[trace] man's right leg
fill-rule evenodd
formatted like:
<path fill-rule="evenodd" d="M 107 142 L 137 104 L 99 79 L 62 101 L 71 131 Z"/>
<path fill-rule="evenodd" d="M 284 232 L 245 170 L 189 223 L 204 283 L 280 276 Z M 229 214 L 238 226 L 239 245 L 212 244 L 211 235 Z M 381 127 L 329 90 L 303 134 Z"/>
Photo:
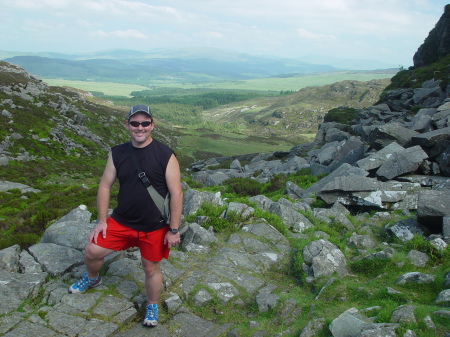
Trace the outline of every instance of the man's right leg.
<path fill-rule="evenodd" d="M 115 251 L 113 250 L 101 247 L 93 243 L 87 243 L 85 250 L 85 264 L 87 271 L 80 280 L 71 285 L 68 290 L 69 293 L 83 293 L 87 290 L 91 288 L 95 287 L 101 284 L 101 278 L 99 272 L 103 264 L 104 258 L 111 253 Z"/>
<path fill-rule="evenodd" d="M 104 258 L 108 255 L 114 252 L 114 250 L 106 248 L 101 247 L 91 242 L 86 245 L 85 250 L 84 258 L 85 264 L 89 278 L 98 277 L 100 269 L 103 266 Z"/>

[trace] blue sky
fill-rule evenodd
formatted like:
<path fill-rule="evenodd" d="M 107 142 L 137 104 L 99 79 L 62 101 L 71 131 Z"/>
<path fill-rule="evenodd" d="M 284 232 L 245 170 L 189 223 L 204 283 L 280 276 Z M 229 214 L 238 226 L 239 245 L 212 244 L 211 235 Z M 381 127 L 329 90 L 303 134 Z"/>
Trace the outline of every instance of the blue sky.
<path fill-rule="evenodd" d="M 376 60 L 390 65 L 407 67 L 412 65 L 412 57 L 442 15 L 447 1 L 436 0 L 229 0 L 15 0 L 0 0 L 0 51 L 84 53 L 115 49 L 130 49 L 148 52 L 157 49 L 175 49 L 189 47 L 211 47 L 257 55 L 269 55 L 315 61 L 327 57 Z"/>

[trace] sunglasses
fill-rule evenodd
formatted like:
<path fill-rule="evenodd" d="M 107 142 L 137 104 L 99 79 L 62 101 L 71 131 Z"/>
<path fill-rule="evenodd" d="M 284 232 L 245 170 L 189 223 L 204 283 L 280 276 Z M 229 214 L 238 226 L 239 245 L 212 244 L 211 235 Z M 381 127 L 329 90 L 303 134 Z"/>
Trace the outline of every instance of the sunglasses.
<path fill-rule="evenodd" d="M 147 127 L 151 125 L 152 123 L 152 121 L 146 121 L 142 122 L 134 121 L 129 121 L 129 124 L 134 127 L 139 127 L 137 126 L 142 125 L 142 127 Z"/>

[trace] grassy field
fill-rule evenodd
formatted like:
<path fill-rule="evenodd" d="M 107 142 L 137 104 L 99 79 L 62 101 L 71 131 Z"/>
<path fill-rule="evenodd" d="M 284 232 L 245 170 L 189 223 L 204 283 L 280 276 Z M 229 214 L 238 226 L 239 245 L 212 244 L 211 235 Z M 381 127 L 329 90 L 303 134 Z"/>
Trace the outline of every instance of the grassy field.
<path fill-rule="evenodd" d="M 52 86 L 65 86 L 74 88 L 79 89 L 90 92 L 102 92 L 106 95 L 113 95 L 131 97 L 130 93 L 134 91 L 148 90 L 148 88 L 143 86 L 127 84 L 106 82 L 75 81 L 58 79 L 44 79 L 42 80 Z"/>
<path fill-rule="evenodd" d="M 367 72 L 344 71 L 336 72 L 320 73 L 309 75 L 294 77 L 275 77 L 260 79 L 255 79 L 236 81 L 204 82 L 200 83 L 182 83 L 166 81 L 155 81 L 149 82 L 148 87 L 136 85 L 106 82 L 72 81 L 68 80 L 44 79 L 44 81 L 53 86 L 67 86 L 91 92 L 92 91 L 102 92 L 106 95 L 117 95 L 129 97 L 131 92 L 136 91 L 147 90 L 153 87 L 175 87 L 183 89 L 219 89 L 238 90 L 273 91 L 299 90 L 305 87 L 314 86 L 321 86 L 346 80 L 363 81 L 367 81 L 375 79 L 391 78 L 394 74 L 388 71 L 379 73 Z"/>
<path fill-rule="evenodd" d="M 179 142 L 180 144 L 177 150 L 182 152 L 188 156 L 194 156 L 194 153 L 198 151 L 218 154 L 220 156 L 227 156 L 240 155 L 244 154 L 262 152 L 266 153 L 276 151 L 287 151 L 293 147 L 292 143 L 281 141 L 270 143 L 263 142 L 259 139 L 246 138 L 245 136 L 239 135 L 234 135 L 234 137 L 224 137 L 223 135 L 213 134 L 203 134 L 194 132 L 190 130 L 184 130 L 182 131 L 189 133 L 181 138 Z M 244 142 L 246 146 L 242 146 Z"/>
<path fill-rule="evenodd" d="M 356 72 L 344 71 L 342 72 L 320 73 L 296 77 L 276 77 L 227 82 L 210 82 L 198 84 L 186 83 L 188 84 L 181 84 L 181 88 L 202 88 L 225 89 L 246 90 L 269 91 L 294 90 L 296 91 L 308 86 L 322 86 L 346 80 L 352 80 L 365 82 L 374 79 L 379 79 L 390 78 L 395 74 L 389 73 L 376 73 Z"/>

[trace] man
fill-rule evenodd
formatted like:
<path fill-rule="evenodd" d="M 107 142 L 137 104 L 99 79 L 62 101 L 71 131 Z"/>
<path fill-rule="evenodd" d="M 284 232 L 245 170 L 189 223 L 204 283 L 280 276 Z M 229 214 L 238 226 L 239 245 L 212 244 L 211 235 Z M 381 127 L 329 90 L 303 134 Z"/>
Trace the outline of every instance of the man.
<path fill-rule="evenodd" d="M 167 146 L 152 138 L 151 134 L 155 125 L 152 114 L 148 106 L 142 105 L 136 105 L 131 108 L 126 123 L 126 127 L 130 133 L 132 148 L 129 142 L 112 147 L 99 187 L 97 197 L 98 221 L 96 226 L 91 233 L 85 249 L 85 263 L 87 271 L 81 279 L 69 287 L 69 293 L 83 293 L 87 290 L 101 284 L 101 278 L 99 272 L 103 264 L 104 258 L 110 253 L 136 246 L 140 249 L 142 264 L 145 274 L 145 286 L 148 302 L 146 314 L 143 322 L 144 326 L 156 326 L 158 322 L 158 309 L 157 305 L 162 287 L 162 274 L 160 268 L 160 261 L 164 258 L 168 259 L 170 248 L 180 243 L 180 234 L 178 230 L 181 218 L 183 193 L 181 187 L 179 164 L 172 150 Z M 131 156 L 131 150 L 134 150 L 139 163 L 143 170 L 155 189 L 164 197 L 169 191 L 171 215 L 169 225 L 164 221 L 159 210 L 153 201 L 144 185 L 138 176 L 138 172 Z M 117 177 L 120 184 L 117 206 L 108 218 L 108 211 L 111 188 Z"/>

